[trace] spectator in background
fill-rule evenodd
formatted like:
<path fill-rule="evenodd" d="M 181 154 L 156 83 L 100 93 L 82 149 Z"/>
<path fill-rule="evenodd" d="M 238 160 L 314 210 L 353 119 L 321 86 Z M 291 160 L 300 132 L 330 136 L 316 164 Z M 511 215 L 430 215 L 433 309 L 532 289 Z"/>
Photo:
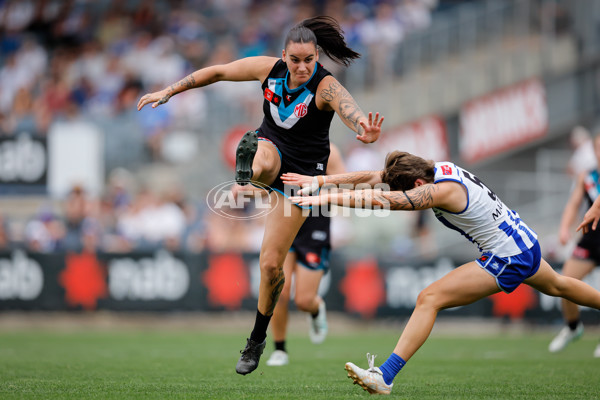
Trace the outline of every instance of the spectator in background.
<path fill-rule="evenodd" d="M 63 223 L 56 217 L 52 211 L 43 208 L 35 218 L 28 222 L 25 228 L 25 236 L 26 246 L 28 250 L 35 252 L 47 253 L 56 251 L 62 249 L 63 241 L 65 234 L 65 228 Z"/>
<path fill-rule="evenodd" d="M 567 171 L 574 179 L 582 173 L 586 172 L 596 167 L 597 163 L 593 141 L 589 132 L 587 129 L 581 126 L 577 126 L 571 131 L 570 138 L 570 143 L 573 150 L 572 156 L 569 160 L 567 168 Z"/>
<path fill-rule="evenodd" d="M 392 3 L 383 1 L 377 5 L 375 11 L 375 18 L 364 21 L 359 28 L 360 36 L 363 43 L 367 49 L 367 55 L 370 63 L 368 68 L 370 77 L 376 79 L 375 84 L 386 82 L 391 77 L 393 65 L 392 64 L 395 53 L 393 49 L 398 46 L 403 39 L 405 33 L 404 28 L 396 17 L 394 8 Z"/>
<path fill-rule="evenodd" d="M 4 215 L 0 214 L 0 251 L 6 251 L 10 249 L 11 245 L 11 240 L 8 221 L 5 219 Z"/>
<path fill-rule="evenodd" d="M 407 33 L 422 30 L 428 28 L 431 24 L 431 13 L 430 9 L 435 6 L 436 0 L 401 0 L 399 5 L 397 7 L 397 12 L 398 18 Z"/>
<path fill-rule="evenodd" d="M 64 207 L 65 227 L 66 231 L 64 241 L 64 248 L 68 250 L 80 250 L 82 246 L 82 241 L 84 220 L 90 215 L 91 209 L 87 194 L 84 189 L 80 184 L 75 184 L 70 191 L 64 203 Z"/>

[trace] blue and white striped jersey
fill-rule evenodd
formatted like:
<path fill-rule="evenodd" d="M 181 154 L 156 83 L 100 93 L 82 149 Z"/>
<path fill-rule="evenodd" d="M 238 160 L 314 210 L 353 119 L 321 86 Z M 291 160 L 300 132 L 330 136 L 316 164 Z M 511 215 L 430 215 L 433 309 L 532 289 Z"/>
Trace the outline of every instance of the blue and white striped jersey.
<path fill-rule="evenodd" d="M 509 209 L 494 192 L 484 185 L 482 181 L 474 175 L 450 162 L 436 162 L 434 184 L 446 181 L 453 181 L 461 184 L 466 188 L 468 199 L 466 208 L 461 212 L 455 213 L 439 208 L 432 208 L 438 220 L 446 226 L 459 232 L 468 239 L 476 244 L 481 252 L 490 252 L 502 258 L 519 254 L 533 246 L 537 240 L 537 234 L 524 223 L 516 212 Z"/>

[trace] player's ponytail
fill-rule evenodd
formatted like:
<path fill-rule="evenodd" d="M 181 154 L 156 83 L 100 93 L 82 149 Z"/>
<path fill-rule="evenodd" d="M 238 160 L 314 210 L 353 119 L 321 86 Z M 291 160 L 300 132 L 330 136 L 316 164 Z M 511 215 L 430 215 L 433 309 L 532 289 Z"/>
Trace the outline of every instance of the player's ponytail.
<path fill-rule="evenodd" d="M 338 23 L 334 18 L 327 16 L 319 16 L 310 18 L 304 20 L 292 28 L 287 35 L 285 41 L 285 48 L 290 42 L 297 43 L 306 43 L 311 42 L 320 47 L 325 54 L 331 58 L 334 62 L 347 66 L 355 59 L 360 58 L 360 54 L 348 47 L 344 39 L 342 30 Z"/>

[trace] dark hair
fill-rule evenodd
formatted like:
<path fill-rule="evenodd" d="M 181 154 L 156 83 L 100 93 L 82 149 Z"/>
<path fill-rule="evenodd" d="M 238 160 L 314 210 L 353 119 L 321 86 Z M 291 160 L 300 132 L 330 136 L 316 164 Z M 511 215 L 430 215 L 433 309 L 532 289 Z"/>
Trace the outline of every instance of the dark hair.
<path fill-rule="evenodd" d="M 395 151 L 388 154 L 386 157 L 384 170 L 382 174 L 382 182 L 388 184 L 391 190 L 408 190 L 414 188 L 416 179 L 422 179 L 430 184 L 434 179 L 434 162 L 406 152 Z"/>
<path fill-rule="evenodd" d="M 285 39 L 285 48 L 290 42 L 297 43 L 307 43 L 311 42 L 320 47 L 326 55 L 330 57 L 335 62 L 347 66 L 355 59 L 360 58 L 360 54 L 349 48 L 345 42 L 342 29 L 334 18 L 327 16 L 319 16 L 306 19 L 296 25 L 290 30 Z"/>

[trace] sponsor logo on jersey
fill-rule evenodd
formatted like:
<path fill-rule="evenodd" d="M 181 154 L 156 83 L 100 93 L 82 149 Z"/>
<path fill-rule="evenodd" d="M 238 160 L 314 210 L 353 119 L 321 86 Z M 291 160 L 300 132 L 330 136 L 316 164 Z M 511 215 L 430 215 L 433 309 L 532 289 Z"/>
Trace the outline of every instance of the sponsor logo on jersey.
<path fill-rule="evenodd" d="M 452 173 L 452 168 L 446 165 L 442 165 L 441 167 L 443 175 L 451 175 Z"/>
<path fill-rule="evenodd" d="M 316 169 L 322 171 L 324 170 L 324 166 L 323 163 L 317 163 L 317 165 Z"/>
<path fill-rule="evenodd" d="M 304 117 L 307 113 L 307 105 L 303 103 L 297 104 L 294 110 L 294 115 L 299 118 L 300 118 Z"/>
<path fill-rule="evenodd" d="M 264 98 L 268 101 L 278 106 L 280 103 L 282 98 L 278 95 L 268 88 L 265 88 L 264 93 Z"/>

